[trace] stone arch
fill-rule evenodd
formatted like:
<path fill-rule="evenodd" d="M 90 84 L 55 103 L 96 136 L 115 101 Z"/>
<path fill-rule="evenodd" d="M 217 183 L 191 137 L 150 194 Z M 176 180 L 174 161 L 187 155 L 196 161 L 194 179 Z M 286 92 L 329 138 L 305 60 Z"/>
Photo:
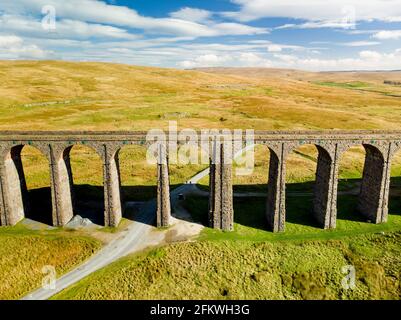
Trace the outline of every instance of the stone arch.
<path fill-rule="evenodd" d="M 49 170 L 49 159 L 47 151 L 30 143 L 28 144 L 20 143 L 22 144 L 13 144 L 3 152 L 3 183 L 4 205 L 5 209 L 4 222 L 5 225 L 14 225 L 24 218 L 29 217 L 44 223 L 52 224 L 51 207 L 51 202 L 50 188 L 47 190 L 42 190 L 33 197 L 43 196 L 49 198 L 43 200 L 42 203 L 48 203 L 50 208 L 48 208 L 49 213 L 48 217 L 41 215 L 39 216 L 35 208 L 32 207 L 32 199 L 33 195 L 29 195 L 26 180 L 26 175 L 24 171 L 24 165 L 22 159 L 22 152 L 24 148 L 29 145 L 40 153 L 41 157 L 45 158 L 47 163 L 46 170 Z M 49 187 L 50 185 L 50 173 L 49 175 Z M 47 210 L 43 209 L 42 212 Z"/>
<path fill-rule="evenodd" d="M 61 159 L 64 169 L 64 178 L 68 179 L 68 183 L 70 190 L 71 203 L 73 215 L 79 215 L 83 218 L 87 218 L 96 224 L 105 225 L 104 192 L 104 185 L 103 181 L 104 169 L 104 155 L 98 147 L 91 144 L 83 143 L 77 143 L 65 146 L 61 154 Z M 75 150 L 77 153 L 73 155 L 73 160 L 70 159 Z M 87 166 L 88 162 L 94 165 Z M 77 161 L 82 158 L 85 161 Z"/>
<path fill-rule="evenodd" d="M 156 165 L 148 165 L 146 162 L 146 146 L 138 144 L 128 143 L 119 147 L 112 156 L 116 163 L 116 178 L 121 189 L 121 197 L 123 205 L 123 215 L 129 219 L 134 219 L 134 213 L 137 211 L 139 203 L 149 200 L 156 197 Z"/>
<path fill-rule="evenodd" d="M 291 146 L 288 149 L 286 166 L 293 169 L 293 177 L 287 176 L 287 183 L 292 180 L 297 183 L 305 184 L 302 190 L 311 182 L 310 191 L 313 195 L 311 200 L 312 214 L 317 225 L 325 229 L 336 228 L 336 206 L 337 176 L 336 171 L 334 145 L 322 145 L 313 141 L 307 141 Z M 295 168 L 299 165 L 303 165 L 302 161 L 310 170 L 309 176 L 300 176 Z M 299 159 L 294 158 L 293 163 L 291 168 L 291 159 L 290 155 L 295 153 Z M 297 216 L 292 220 L 301 223 L 306 223 Z M 311 167 L 311 162 L 317 163 Z M 293 192 L 298 192 L 296 187 Z M 313 146 L 313 149 L 307 149 Z M 308 211 L 308 208 L 303 209 Z M 309 219 L 307 216 L 305 220 Z"/>
<path fill-rule="evenodd" d="M 257 142 L 256 143 L 243 146 L 243 148 L 234 153 L 233 166 L 232 172 L 233 180 L 234 212 L 238 212 L 234 217 L 235 222 L 242 225 L 247 225 L 256 228 L 266 228 L 266 215 L 267 205 L 266 200 L 268 192 L 270 159 L 271 155 L 274 151 L 265 143 Z M 252 197 L 252 208 L 249 207 L 250 202 L 248 197 Z M 248 168 L 247 165 L 253 165 Z"/>
<path fill-rule="evenodd" d="M 364 151 L 362 175 L 358 195 L 358 199 L 356 205 L 356 210 L 360 215 L 365 217 L 368 222 L 379 223 L 387 221 L 388 203 L 389 175 L 389 169 L 388 156 L 389 152 L 388 145 L 377 145 L 367 142 L 362 141 L 358 143 L 353 142 L 342 145 L 340 155 L 343 160 L 345 152 L 354 147 L 362 146 Z"/>
<path fill-rule="evenodd" d="M 371 221 L 378 222 L 383 222 L 383 208 L 376 208 L 376 206 L 380 206 L 380 202 L 387 202 L 381 206 L 385 205 L 386 209 L 388 200 L 383 198 L 382 190 L 386 174 L 384 169 L 385 165 L 385 160 L 382 152 L 377 147 L 367 144 L 363 144 L 366 154 L 360 194 L 358 202 L 358 210 L 362 213 L 367 213 L 366 215 Z"/>

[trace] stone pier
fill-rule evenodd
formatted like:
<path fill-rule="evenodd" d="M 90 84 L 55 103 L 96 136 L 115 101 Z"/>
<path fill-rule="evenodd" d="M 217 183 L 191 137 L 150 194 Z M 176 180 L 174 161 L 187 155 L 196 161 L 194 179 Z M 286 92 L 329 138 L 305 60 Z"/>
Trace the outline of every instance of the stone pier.
<path fill-rule="evenodd" d="M 210 189 L 209 202 L 209 226 L 216 229 L 221 229 L 225 231 L 232 231 L 234 226 L 233 199 L 232 174 L 232 165 L 231 156 L 229 155 L 225 144 L 215 141 L 212 152 L 212 156 L 210 162 L 210 174 L 209 185 Z"/>
<path fill-rule="evenodd" d="M 14 225 L 24 218 L 25 214 L 29 209 L 29 202 L 26 183 L 21 158 L 21 153 L 23 145 L 12 146 L 6 154 L 0 170 L 2 175 L 1 179 L 2 183 L 3 203 L 4 205 L 3 212 L 5 225 Z"/>
<path fill-rule="evenodd" d="M 339 164 L 339 160 L 337 152 L 337 145 L 333 145 L 333 149 L 332 153 L 318 145 L 318 155 L 316 175 L 314 190 L 313 209 L 314 216 L 318 224 L 325 229 L 332 229 L 336 228 L 337 202 L 338 168 Z"/>
<path fill-rule="evenodd" d="M 268 227 L 274 232 L 281 232 L 285 230 L 285 156 L 284 145 L 282 144 L 275 150 L 270 149 L 270 161 L 269 165 L 268 188 L 267 193 L 266 216 Z"/>
<path fill-rule="evenodd" d="M 53 226 L 65 226 L 73 217 L 73 207 L 74 209 L 73 201 L 74 197 L 73 190 L 73 179 L 70 161 L 70 152 L 71 148 L 64 149 L 59 147 L 50 145 L 49 147 L 50 151 L 50 164 L 51 184 L 53 216 Z"/>
<path fill-rule="evenodd" d="M 118 156 L 118 151 L 114 150 L 111 146 L 103 145 L 104 151 L 103 167 L 104 183 L 103 181 L 104 189 L 104 198 L 105 202 L 104 207 L 104 220 L 106 226 L 117 227 L 121 221 L 122 215 L 121 191 L 120 189 L 121 183 L 120 178 L 120 174 Z"/>
<path fill-rule="evenodd" d="M 171 206 L 169 184 L 169 178 L 168 161 L 167 152 L 165 146 L 160 145 L 159 150 L 159 154 L 157 166 L 157 227 L 168 227 L 170 223 L 171 211 Z"/>

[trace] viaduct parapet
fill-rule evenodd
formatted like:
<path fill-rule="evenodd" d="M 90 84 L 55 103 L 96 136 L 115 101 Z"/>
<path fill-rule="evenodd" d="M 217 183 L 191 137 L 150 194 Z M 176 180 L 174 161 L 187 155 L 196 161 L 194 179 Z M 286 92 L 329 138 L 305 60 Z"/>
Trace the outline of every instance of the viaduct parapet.
<path fill-rule="evenodd" d="M 401 149 L 401 131 L 294 131 L 290 132 L 254 131 L 255 144 L 266 145 L 270 151 L 266 211 L 266 219 L 273 232 L 285 231 L 285 179 L 286 159 L 291 151 L 302 145 L 311 144 L 317 146 L 318 154 L 313 206 L 313 213 L 321 228 L 330 229 L 336 227 L 338 173 L 340 156 L 352 146 L 363 145 L 366 151 L 366 155 L 362 181 L 358 203 L 358 210 L 374 223 L 382 223 L 387 221 L 391 162 L 395 153 Z M 99 155 L 103 162 L 104 192 L 104 225 L 109 226 L 118 226 L 122 216 L 122 205 L 120 187 L 120 177 L 118 153 L 123 146 L 132 144 L 147 145 L 145 132 L 20 132 L 2 131 L 0 135 L 0 221 L 2 226 L 14 225 L 24 218 L 26 212 L 29 208 L 25 178 L 21 158 L 21 150 L 26 145 L 30 145 L 40 150 L 48 158 L 51 181 L 53 226 L 64 226 L 73 218 L 74 212 L 73 179 L 70 162 L 70 150 L 74 145 L 83 144 L 93 148 Z M 209 222 L 211 227 L 226 230 L 232 230 L 234 220 L 232 182 L 232 165 L 224 160 L 227 156 L 224 148 L 216 145 L 212 153 L 210 171 Z M 168 156 L 167 152 L 161 152 L 161 161 L 155 167 L 158 176 L 157 191 L 157 226 L 168 226 L 171 215 L 169 181 Z"/>

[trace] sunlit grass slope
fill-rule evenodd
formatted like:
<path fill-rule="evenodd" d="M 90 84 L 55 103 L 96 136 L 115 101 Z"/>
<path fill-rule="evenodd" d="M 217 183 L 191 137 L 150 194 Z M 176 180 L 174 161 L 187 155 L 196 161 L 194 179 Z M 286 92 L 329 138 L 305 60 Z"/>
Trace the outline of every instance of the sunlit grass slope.
<path fill-rule="evenodd" d="M 30 230 L 21 224 L 14 227 L 0 227 L 0 299 L 16 299 L 21 297 L 33 290 L 41 286 L 43 278 L 48 274 L 42 273 L 42 269 L 46 266 L 54 266 L 58 277 L 81 263 L 100 248 L 100 242 L 90 237 L 83 236 L 78 233 L 59 230 L 52 230 L 48 231 L 44 230 Z"/>

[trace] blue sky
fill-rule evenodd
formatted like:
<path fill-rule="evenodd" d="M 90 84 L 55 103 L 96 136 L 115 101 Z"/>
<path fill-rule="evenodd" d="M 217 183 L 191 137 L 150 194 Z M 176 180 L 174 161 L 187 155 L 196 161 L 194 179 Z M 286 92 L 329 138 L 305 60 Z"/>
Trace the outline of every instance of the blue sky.
<path fill-rule="evenodd" d="M 199 0 L 107 0 L 0 0 L 0 59 L 58 59 L 80 61 L 101 61 L 176 68 L 211 67 L 215 66 L 292 68 L 317 71 L 322 70 L 388 70 L 401 69 L 401 0 L 215 0 L 211 1 Z"/>

